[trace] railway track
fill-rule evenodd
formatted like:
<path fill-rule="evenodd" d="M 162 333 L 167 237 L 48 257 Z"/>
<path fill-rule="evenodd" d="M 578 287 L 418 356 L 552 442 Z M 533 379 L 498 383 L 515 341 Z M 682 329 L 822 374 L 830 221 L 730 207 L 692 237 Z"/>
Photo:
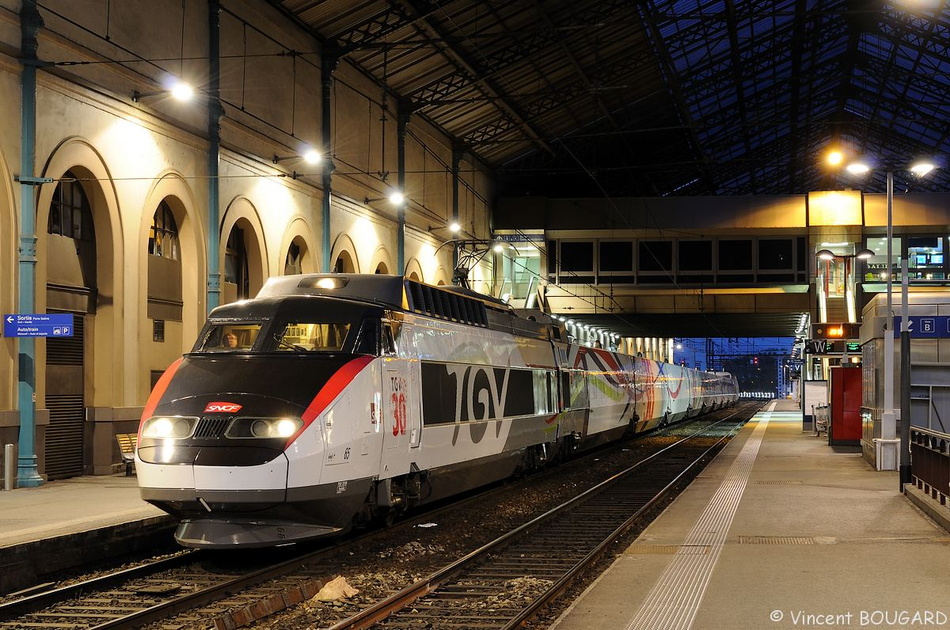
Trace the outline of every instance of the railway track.
<path fill-rule="evenodd" d="M 669 446 L 569 501 L 555 508 L 384 600 L 332 626 L 330 630 L 350 630 L 373 627 L 392 629 L 438 628 L 498 628 L 507 630 L 519 627 L 566 589 L 574 578 L 599 558 L 611 543 L 621 536 L 693 469 L 713 455 L 746 421 L 726 418 Z"/>
<path fill-rule="evenodd" d="M 0 605 L 0 630 L 36 628 L 50 629 L 93 628 L 100 629 L 140 627 L 185 611 L 193 610 L 214 603 L 222 603 L 226 607 L 241 604 L 241 591 L 257 587 L 251 598 L 255 602 L 271 593 L 299 593 L 298 601 L 315 594 L 324 583 L 319 579 L 333 566 L 308 569 L 297 557 L 249 571 L 245 565 L 231 572 L 223 565 L 207 561 L 209 554 L 193 551 L 146 563 L 139 566 Z"/>
<path fill-rule="evenodd" d="M 227 619 L 221 624 L 237 626 L 312 597 L 328 580 L 344 572 L 348 563 L 339 558 L 357 555 L 373 546 L 367 541 L 388 536 L 386 531 L 376 531 L 339 545 L 269 563 L 252 570 L 245 565 L 229 567 L 200 552 L 185 552 L 154 563 L 0 605 L 0 630 L 19 628 L 59 629 L 140 627 L 175 616 L 175 627 L 207 627 L 210 619 Z M 650 508 L 655 492 L 644 490 L 644 464 L 639 464 L 612 478 L 613 483 L 637 470 L 636 487 L 608 496 L 605 487 L 585 494 L 486 545 L 423 580 L 427 586 L 408 587 L 402 591 L 403 605 L 412 602 L 415 613 L 403 612 L 386 621 L 387 627 L 424 627 L 426 613 L 439 616 L 439 623 L 429 627 L 443 627 L 445 611 L 467 611 L 453 627 L 470 627 L 476 617 L 491 627 L 505 627 L 503 620 L 517 618 L 518 610 L 492 605 L 493 593 L 516 591 L 525 602 L 539 601 L 538 594 L 550 591 L 554 597 L 583 566 L 582 561 L 619 535 L 619 523 Z M 378 603 L 337 627 L 342 628 L 365 627 L 379 618 L 380 609 L 398 610 L 398 605 Z M 659 467 L 659 454 L 649 456 L 650 469 L 687 465 L 681 456 L 677 465 L 672 446 L 662 450 L 667 463 Z M 669 472 L 649 472 L 651 487 L 660 487 L 667 476 L 680 477 Z M 435 511 L 404 522 L 403 528 L 438 517 Z M 567 552 L 566 541 L 585 541 L 577 551 Z M 242 622 L 239 610 L 257 609 Z M 669 427 L 667 434 L 683 433 L 684 426 Z M 556 516 L 573 505 L 574 516 Z M 559 530 L 547 529 L 554 520 L 560 521 Z M 705 433 L 711 421 L 699 419 Z M 458 502 L 444 508 L 445 512 L 458 509 Z M 485 564 L 486 557 L 498 558 L 491 564 Z"/>

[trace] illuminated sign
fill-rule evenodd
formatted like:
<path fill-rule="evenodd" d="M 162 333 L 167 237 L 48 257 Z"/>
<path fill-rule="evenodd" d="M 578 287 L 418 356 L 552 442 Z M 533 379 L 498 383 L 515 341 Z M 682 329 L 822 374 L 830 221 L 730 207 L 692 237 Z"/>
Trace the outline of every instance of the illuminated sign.
<path fill-rule="evenodd" d="M 818 340 L 808 340 L 806 343 L 806 352 L 813 355 L 842 354 L 857 355 L 861 354 L 861 346 L 860 342 L 844 341 Z"/>
<path fill-rule="evenodd" d="M 860 323 L 822 323 L 820 324 L 812 324 L 811 329 L 811 339 L 855 339 L 859 338 Z"/>
<path fill-rule="evenodd" d="M 908 316 L 908 331 L 912 338 L 946 338 L 950 337 L 950 316 L 943 315 L 941 316 Z M 902 324 L 902 317 L 896 316 L 893 322 L 894 337 L 899 337 Z"/>
<path fill-rule="evenodd" d="M 53 314 L 42 313 L 38 314 L 4 314 L 3 319 L 3 337 L 72 337 L 74 333 L 74 319 L 73 314 Z"/>

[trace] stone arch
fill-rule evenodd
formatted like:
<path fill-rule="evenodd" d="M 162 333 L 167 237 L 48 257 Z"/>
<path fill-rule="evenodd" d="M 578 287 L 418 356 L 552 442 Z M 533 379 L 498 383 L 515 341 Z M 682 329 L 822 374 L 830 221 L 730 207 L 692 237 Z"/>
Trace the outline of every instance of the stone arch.
<path fill-rule="evenodd" d="M 379 274 L 388 274 L 392 273 L 393 266 L 391 256 L 384 246 L 379 246 L 372 256 L 372 261 L 370 267 L 366 270 L 370 273 Z"/>
<path fill-rule="evenodd" d="M 358 268 L 347 250 L 341 250 L 333 264 L 333 273 L 356 273 Z"/>
<path fill-rule="evenodd" d="M 152 374 L 162 370 L 181 354 L 190 349 L 204 321 L 206 310 L 207 244 L 206 227 L 197 210 L 199 206 L 194 192 L 179 172 L 168 172 L 156 178 L 144 201 L 139 220 L 137 246 L 131 254 L 137 268 L 143 271 L 137 275 L 143 285 L 138 287 L 136 310 L 138 314 L 140 347 L 149 349 L 140 356 L 139 387 L 146 395 L 151 386 Z M 181 322 L 165 321 L 165 343 L 148 348 L 153 342 L 153 331 L 148 314 L 148 274 L 149 270 L 148 239 L 154 213 L 162 201 L 166 201 L 171 209 L 178 229 L 180 254 L 182 307 Z"/>
<path fill-rule="evenodd" d="M 86 366 L 83 386 L 88 396 L 84 404 L 88 407 L 112 407 L 138 404 L 135 400 L 123 398 L 124 378 L 134 378 L 126 368 L 127 342 L 129 330 L 134 330 L 137 323 L 122 316 L 125 300 L 125 259 L 123 229 L 117 192 L 109 170 L 101 154 L 85 139 L 71 136 L 56 147 L 43 167 L 42 176 L 58 180 L 69 170 L 77 177 L 89 201 L 96 241 L 96 283 L 95 312 L 85 333 Z M 47 229 L 51 204 L 56 187 L 55 183 L 41 186 L 37 194 L 36 232 L 37 241 L 36 292 L 36 312 L 47 312 L 48 244 Z M 46 344 L 37 343 L 37 403 L 45 405 L 46 386 L 45 379 L 39 377 L 46 372 Z"/>
<path fill-rule="evenodd" d="M 0 313 L 13 313 L 18 311 L 16 305 L 18 270 L 19 229 L 18 208 L 11 184 L 13 176 L 3 155 L 0 153 Z M 15 375 L 16 362 L 12 344 L 8 348 L 10 354 L 4 353 L 0 359 L 0 410 L 17 408 L 17 387 Z M 9 436 L 10 441 L 15 441 L 16 434 L 12 432 Z"/>
<path fill-rule="evenodd" d="M 187 271 L 182 279 L 185 302 L 183 316 L 186 327 L 193 337 L 204 323 L 206 308 L 207 244 L 206 225 L 197 209 L 199 205 L 193 191 L 180 173 L 168 173 L 156 179 L 152 188 L 146 196 L 139 228 L 140 232 L 138 243 L 147 243 L 148 235 L 154 211 L 162 200 L 167 200 L 173 211 L 178 227 L 183 266 Z M 145 250 L 140 247 L 137 251 L 138 256 L 144 255 Z"/>
<path fill-rule="evenodd" d="M 357 250 L 353 242 L 347 234 L 340 234 L 335 241 L 331 249 L 331 270 L 336 270 L 338 266 L 338 262 L 342 260 L 345 266 L 346 272 L 355 273 L 360 273 L 360 266 L 356 252 Z"/>
<path fill-rule="evenodd" d="M 276 267 L 282 275 L 287 274 L 286 267 L 288 254 L 292 245 L 296 245 L 300 251 L 300 257 L 299 264 L 301 273 L 314 273 L 318 270 L 314 254 L 316 248 L 312 247 L 313 240 L 313 233 L 308 223 L 302 217 L 295 217 L 285 231 L 281 245 L 278 251 L 278 259 L 276 263 Z"/>
<path fill-rule="evenodd" d="M 443 266 L 440 266 L 435 274 L 436 284 L 439 285 L 445 285 L 450 284 L 450 279 Z"/>
<path fill-rule="evenodd" d="M 416 258 L 412 258 L 407 261 L 406 265 L 405 276 L 408 278 L 422 282 L 426 281 L 421 264 L 419 262 Z"/>
<path fill-rule="evenodd" d="M 254 297 L 261 288 L 268 275 L 266 245 L 263 239 L 263 227 L 258 211 L 251 201 L 245 197 L 239 196 L 232 200 L 225 211 L 220 236 L 219 268 L 221 273 L 221 305 L 232 301 L 243 294 L 243 289 L 227 281 L 227 244 L 234 230 L 241 230 L 243 237 L 244 255 L 246 255 L 246 297 Z"/>

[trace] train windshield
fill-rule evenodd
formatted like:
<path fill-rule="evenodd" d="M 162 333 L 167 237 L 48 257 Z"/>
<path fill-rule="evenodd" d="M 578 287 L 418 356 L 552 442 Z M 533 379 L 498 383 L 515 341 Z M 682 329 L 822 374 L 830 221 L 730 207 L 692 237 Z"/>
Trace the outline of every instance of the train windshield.
<path fill-rule="evenodd" d="M 350 323 L 312 322 L 297 322 L 287 322 L 274 336 L 276 343 L 275 350 L 280 351 L 309 352 L 338 352 L 342 350 L 351 327 Z"/>
<path fill-rule="evenodd" d="M 237 352 L 342 352 L 352 327 L 350 323 L 296 320 L 276 322 L 223 321 L 210 323 L 206 334 L 195 352 L 208 353 Z"/>
<path fill-rule="evenodd" d="M 241 322 L 237 323 L 216 324 L 211 326 L 199 350 L 203 352 L 247 352 L 254 344 L 263 325 L 258 322 Z"/>

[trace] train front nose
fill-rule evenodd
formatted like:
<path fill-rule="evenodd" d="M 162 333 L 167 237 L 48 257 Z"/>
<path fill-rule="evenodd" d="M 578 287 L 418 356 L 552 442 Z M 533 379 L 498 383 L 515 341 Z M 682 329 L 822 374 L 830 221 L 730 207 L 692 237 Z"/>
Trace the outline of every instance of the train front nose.
<path fill-rule="evenodd" d="M 199 416 L 157 416 L 144 422 L 136 456 L 143 464 L 139 469 L 139 482 L 143 499 L 153 502 L 173 513 L 184 515 L 194 512 L 251 512 L 269 508 L 285 502 L 289 463 L 285 453 L 286 437 L 258 437 L 247 432 L 235 432 L 235 425 L 247 424 L 242 419 L 223 414 L 207 414 Z M 179 435 L 161 436 L 161 427 L 153 427 L 166 421 L 177 423 Z M 269 419 L 255 418 L 251 422 L 263 423 Z"/>
<path fill-rule="evenodd" d="M 217 548 L 272 545 L 330 535 L 349 527 L 354 508 L 341 511 L 338 485 L 322 481 L 327 447 L 320 423 L 314 422 L 313 401 L 350 357 L 327 358 L 293 354 L 286 357 L 234 357 L 227 360 L 196 355 L 185 358 L 164 389 L 156 388 L 140 429 L 137 457 L 141 498 L 182 520 L 175 537 L 183 546 Z"/>

